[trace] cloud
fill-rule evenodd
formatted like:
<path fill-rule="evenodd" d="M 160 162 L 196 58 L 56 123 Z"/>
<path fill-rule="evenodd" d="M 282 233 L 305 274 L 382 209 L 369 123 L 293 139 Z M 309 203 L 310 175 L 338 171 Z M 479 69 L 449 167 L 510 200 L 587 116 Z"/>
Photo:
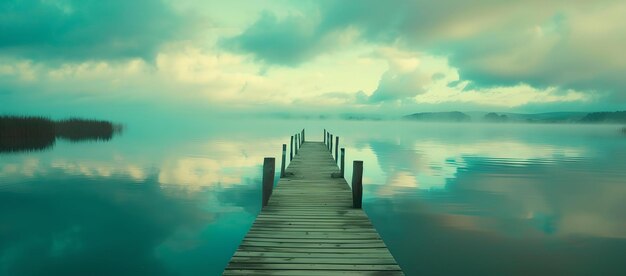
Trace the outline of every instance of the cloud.
<path fill-rule="evenodd" d="M 9 11 L 0 21 L 0 28 L 10 30 L 0 34 L 0 98 L 2 112 L 20 113 L 36 111 L 41 114 L 60 113 L 62 109 L 88 113 L 101 108 L 94 106 L 137 105 L 163 106 L 166 101 L 169 109 L 197 109 L 216 111 L 261 111 L 326 112 L 367 110 L 367 112 L 406 113 L 422 110 L 479 109 L 486 106 L 519 109 L 533 104 L 536 111 L 566 103 L 569 109 L 618 107 L 624 95 L 614 92 L 625 86 L 621 78 L 624 61 L 616 48 L 622 38 L 619 21 L 611 26 L 598 17 L 614 18 L 605 6 L 599 5 L 586 14 L 580 12 L 587 4 L 572 1 L 572 7 L 556 2 L 547 3 L 537 12 L 530 12 L 539 2 L 482 2 L 472 3 L 408 1 L 396 1 L 392 4 L 375 1 L 340 1 L 294 2 L 281 6 L 268 2 L 259 2 L 238 10 L 233 3 L 204 5 L 200 1 L 154 2 L 139 4 L 114 1 L 105 3 L 52 0 L 3 2 L 0 6 Z M 101 9 L 112 15 L 111 19 L 104 18 Z M 36 17 L 42 20 L 30 22 L 25 19 Z M 585 37 L 593 38 L 597 45 L 587 41 Z M 203 23 L 211 28 L 198 29 Z M 112 113 L 108 110 L 101 111 L 108 116 Z M 18 36 L 17 31 L 28 35 Z"/>
<path fill-rule="evenodd" d="M 266 11 L 261 13 L 259 19 L 240 34 L 234 37 L 223 40 L 222 44 L 228 49 L 251 54 L 258 60 L 266 63 L 289 66 L 298 65 L 319 55 L 346 44 L 352 41 L 356 34 L 350 29 L 333 30 L 321 32 L 318 28 L 319 22 L 314 16 L 308 17 L 301 15 L 290 15 L 280 19 L 273 13 Z"/>
<path fill-rule="evenodd" d="M 377 102 L 393 100 L 400 100 L 414 97 L 425 92 L 425 86 L 429 83 L 430 79 L 429 76 L 417 70 L 404 74 L 391 71 L 388 71 L 382 75 L 378 88 L 374 92 L 370 97 L 369 100 L 373 102 Z"/>
<path fill-rule="evenodd" d="M 185 18 L 175 12 L 163 1 L 139 0 L 134 1 L 114 0 L 109 1 L 57 0 L 9 0 L 0 3 L 0 8 L 3 12 L 0 21 L 0 51 L 6 56 L 20 57 L 36 60 L 67 60 L 74 61 L 137 58 L 151 59 L 162 44 L 180 36 L 188 25 Z"/>
<path fill-rule="evenodd" d="M 320 38 L 315 33 L 315 24 L 309 19 L 302 17 L 292 16 L 279 20 L 274 14 L 267 12 L 263 12 L 258 20 L 240 35 L 223 42 L 227 47 L 244 52 L 252 52 L 258 60 L 284 65 L 297 64 L 312 57 L 317 52 L 316 48 L 320 47 Z"/>
<path fill-rule="evenodd" d="M 585 12 L 577 10 L 558 13 L 537 22 L 532 22 L 513 30 L 502 29 L 492 32 L 486 32 L 445 46 L 451 54 L 450 59 L 451 65 L 457 67 L 462 78 L 470 80 L 481 86 L 514 85 L 521 82 L 542 88 L 556 86 L 566 89 L 574 89 L 586 91 L 607 91 L 620 93 L 623 100 L 625 96 L 622 92 L 626 86 L 626 81 L 621 77 L 626 71 L 626 59 L 621 57 L 619 45 L 626 43 L 626 24 L 621 20 L 611 20 L 618 17 L 626 11 L 626 5 L 622 4 Z"/>
<path fill-rule="evenodd" d="M 565 90 L 612 92 L 619 99 L 626 100 L 626 81 L 622 77 L 626 71 L 626 58 L 623 58 L 621 46 L 626 43 L 626 21 L 620 19 L 626 11 L 626 3 L 617 1 L 517 1 L 448 1 L 402 0 L 391 3 L 372 0 L 348 1 L 319 1 L 317 9 L 305 11 L 313 16 L 287 17 L 280 20 L 266 12 L 253 24 L 232 39 L 239 42 L 237 50 L 253 54 L 258 59 L 268 63 L 293 66 L 304 63 L 328 52 L 342 48 L 341 44 L 325 43 L 329 34 L 350 30 L 354 35 L 351 41 L 357 42 L 361 41 L 377 45 L 386 45 L 448 57 L 451 66 L 457 68 L 461 79 L 471 81 L 478 87 L 496 87 L 528 84 L 536 88 L 556 87 Z M 385 72 L 374 101 L 419 94 L 419 90 L 411 92 L 399 92 L 409 79 L 422 76 L 399 75 Z"/>

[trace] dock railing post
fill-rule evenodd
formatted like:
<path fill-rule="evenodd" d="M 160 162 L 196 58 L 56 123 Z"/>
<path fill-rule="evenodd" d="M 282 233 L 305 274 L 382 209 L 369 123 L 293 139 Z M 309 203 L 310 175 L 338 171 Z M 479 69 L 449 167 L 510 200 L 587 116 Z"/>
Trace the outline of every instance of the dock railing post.
<path fill-rule="evenodd" d="M 344 177 L 345 169 L 345 148 L 341 148 L 341 152 L 340 169 L 340 176 L 343 177 Z"/>
<path fill-rule="evenodd" d="M 329 150 L 331 153 L 332 156 L 333 142 L 333 136 L 331 133 L 330 138 L 330 143 Z"/>
<path fill-rule="evenodd" d="M 362 183 L 363 165 L 363 161 L 353 161 L 353 168 L 352 185 L 352 189 L 353 207 L 360 209 L 362 208 Z"/>
<path fill-rule="evenodd" d="M 262 207 L 267 206 L 269 200 L 272 193 L 273 186 L 274 182 L 275 166 L 275 158 L 271 157 L 264 158 L 263 169 L 262 192 Z"/>
<path fill-rule="evenodd" d="M 336 139 L 335 148 L 335 162 L 338 162 L 339 160 L 338 150 L 339 148 L 339 138 L 337 135 Z"/>
<path fill-rule="evenodd" d="M 327 149 L 329 149 L 330 143 L 330 134 L 331 133 L 327 132 L 327 136 L 326 138 L 327 142 L 326 147 L 327 145 Z"/>
<path fill-rule="evenodd" d="M 286 144 L 283 144 L 282 147 L 282 158 L 281 167 L 281 171 L 280 178 L 285 177 L 285 173 L 286 159 Z"/>
<path fill-rule="evenodd" d="M 297 143 L 298 137 L 297 139 L 297 135 L 296 133 L 294 140 L 295 138 L 295 155 L 299 154 L 298 153 L 298 147 L 299 149 L 298 145 L 298 141 Z"/>
<path fill-rule="evenodd" d="M 293 157 L 294 149 L 294 137 L 292 134 L 290 142 L 290 159 L 288 160 L 292 161 Z"/>
<path fill-rule="evenodd" d="M 325 145 L 326 143 L 326 139 L 327 141 L 326 137 L 327 137 L 326 133 L 326 129 L 324 129 L 324 134 L 323 141 Z"/>
<path fill-rule="evenodd" d="M 304 144 L 305 140 L 305 129 L 303 129 L 302 132 L 302 141 Z"/>

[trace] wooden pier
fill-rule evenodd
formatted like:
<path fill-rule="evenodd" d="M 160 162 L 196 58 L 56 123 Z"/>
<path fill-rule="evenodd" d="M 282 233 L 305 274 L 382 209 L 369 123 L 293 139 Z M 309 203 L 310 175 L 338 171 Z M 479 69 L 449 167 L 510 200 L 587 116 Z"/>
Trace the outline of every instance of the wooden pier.
<path fill-rule="evenodd" d="M 353 192 L 343 176 L 343 168 L 340 169 L 332 155 L 332 137 L 325 132 L 324 142 L 304 142 L 304 131 L 292 137 L 292 151 L 296 155 L 286 155 L 286 149 L 283 145 L 283 165 L 287 156 L 292 161 L 282 174 L 273 192 L 266 182 L 273 183 L 274 165 L 274 158 L 267 158 L 264 166 L 266 203 L 225 270 L 223 275 L 403 275 L 402 271 L 366 215 L 360 207 L 362 163 L 354 162 L 359 168 L 355 168 L 354 185 L 359 187 Z M 340 139 L 336 137 L 335 146 Z M 335 148 L 336 160 L 338 154 Z"/>

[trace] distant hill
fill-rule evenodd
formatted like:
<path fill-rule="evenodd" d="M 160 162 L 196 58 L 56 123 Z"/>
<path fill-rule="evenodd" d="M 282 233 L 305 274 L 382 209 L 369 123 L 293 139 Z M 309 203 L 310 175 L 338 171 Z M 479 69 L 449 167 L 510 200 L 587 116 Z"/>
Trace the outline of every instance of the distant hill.
<path fill-rule="evenodd" d="M 409 115 L 403 117 L 403 119 L 409 120 L 426 121 L 437 121 L 442 122 L 440 121 L 457 122 L 468 122 L 472 120 L 471 116 L 468 115 L 462 112 L 456 111 L 451 112 L 430 112 L 416 113 Z"/>
<path fill-rule="evenodd" d="M 578 122 L 589 113 L 583 112 L 550 112 L 546 113 L 525 114 L 519 113 L 500 113 L 507 116 L 511 121 L 528 122 L 535 123 L 533 122 L 542 123 L 573 123 Z"/>
<path fill-rule="evenodd" d="M 498 114 L 494 112 L 493 112 L 486 114 L 483 118 L 483 120 L 490 122 L 505 122 L 509 121 L 509 117 L 507 115 L 503 114 Z"/>
<path fill-rule="evenodd" d="M 428 112 L 416 113 L 402 117 L 403 119 L 421 121 L 430 121 L 471 122 L 507 122 L 530 123 L 626 123 L 626 111 L 608 112 L 594 112 L 590 113 L 584 112 L 553 112 L 529 114 L 519 113 L 515 113 L 475 112 L 461 112 L 456 111 L 452 112 Z"/>
<path fill-rule="evenodd" d="M 580 121 L 586 123 L 626 123 L 626 111 L 619 111 L 615 112 L 594 112 L 590 113 L 583 117 Z"/>

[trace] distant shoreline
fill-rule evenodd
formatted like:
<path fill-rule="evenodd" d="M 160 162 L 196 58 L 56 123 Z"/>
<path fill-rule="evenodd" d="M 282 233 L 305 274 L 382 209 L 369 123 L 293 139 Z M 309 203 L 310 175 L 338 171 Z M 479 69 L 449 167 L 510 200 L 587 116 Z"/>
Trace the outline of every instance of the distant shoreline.
<path fill-rule="evenodd" d="M 467 113 L 456 111 L 450 112 L 424 112 L 407 115 L 401 118 L 408 121 L 441 122 L 465 122 L 469 123 L 473 122 L 484 123 L 534 123 L 557 124 L 626 124 L 626 111 L 606 112 L 593 112 L 589 113 L 581 112 L 554 112 L 530 114 L 517 113 L 475 112 Z"/>

